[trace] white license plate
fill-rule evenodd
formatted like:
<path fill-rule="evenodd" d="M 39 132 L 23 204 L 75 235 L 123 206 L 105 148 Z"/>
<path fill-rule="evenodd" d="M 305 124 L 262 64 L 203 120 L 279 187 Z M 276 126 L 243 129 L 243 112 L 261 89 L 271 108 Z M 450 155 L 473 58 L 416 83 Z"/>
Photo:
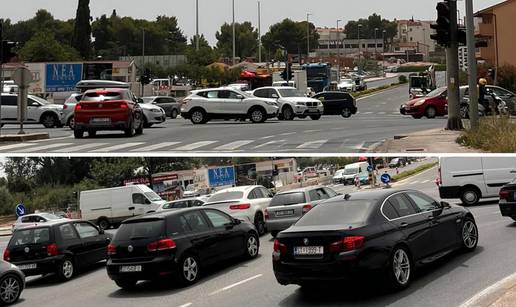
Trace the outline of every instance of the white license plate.
<path fill-rule="evenodd" d="M 323 246 L 304 246 L 300 247 L 295 247 L 294 250 L 294 256 L 321 256 L 324 254 L 324 250 Z"/>
<path fill-rule="evenodd" d="M 277 211 L 275 214 L 276 218 L 277 217 L 289 216 L 294 215 L 294 210 L 285 210 L 281 211 Z"/>
<path fill-rule="evenodd" d="M 21 270 L 30 270 L 35 269 L 37 268 L 37 264 L 33 263 L 35 264 L 30 264 L 18 265 L 18 268 Z"/>
<path fill-rule="evenodd" d="M 142 270 L 142 266 L 140 265 L 137 265 L 133 266 L 121 266 L 120 268 L 120 272 L 141 272 Z"/>
<path fill-rule="evenodd" d="M 111 119 L 109 118 L 95 118 L 91 119 L 91 122 L 94 123 L 110 123 L 111 121 Z"/>

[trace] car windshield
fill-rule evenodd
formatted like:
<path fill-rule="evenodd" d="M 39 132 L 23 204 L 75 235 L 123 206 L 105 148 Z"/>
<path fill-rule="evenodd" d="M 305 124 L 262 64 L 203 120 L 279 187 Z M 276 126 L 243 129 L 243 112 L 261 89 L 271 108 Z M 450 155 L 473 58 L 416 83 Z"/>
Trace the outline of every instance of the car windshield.
<path fill-rule="evenodd" d="M 367 218 L 370 208 L 373 204 L 371 200 L 349 200 L 347 201 L 343 201 L 327 203 L 323 206 L 317 206 L 309 212 L 294 225 L 299 226 L 308 226 L 331 225 L 339 225 L 360 224 L 364 222 Z"/>
<path fill-rule="evenodd" d="M 237 200 L 243 198 L 244 195 L 243 192 L 233 191 L 231 192 L 224 192 L 218 193 L 209 198 L 208 202 L 210 203 L 215 202 L 227 201 L 232 200 Z"/>
<path fill-rule="evenodd" d="M 50 238 L 50 232 L 48 227 L 43 228 L 34 228 L 22 230 L 15 231 L 9 243 L 9 246 L 18 246 L 34 244 L 44 244 L 49 242 Z"/>
<path fill-rule="evenodd" d="M 109 101 L 122 100 L 123 98 L 122 94 L 117 92 L 91 92 L 84 94 L 84 95 L 82 99 L 84 101 L 96 102 Z"/>
<path fill-rule="evenodd" d="M 270 207 L 281 206 L 287 206 L 289 205 L 305 203 L 306 202 L 305 193 L 303 192 L 293 192 L 295 193 L 290 193 L 278 194 L 273 197 L 270 203 Z"/>
<path fill-rule="evenodd" d="M 427 93 L 427 97 L 436 97 L 444 93 L 446 89 L 444 88 L 440 88 L 436 89 L 432 91 L 428 94 Z"/>
<path fill-rule="evenodd" d="M 143 102 L 144 103 L 148 104 L 153 102 L 154 100 L 154 98 L 150 97 L 144 97 L 142 98 Z"/>
<path fill-rule="evenodd" d="M 344 174 L 347 175 L 357 174 L 358 172 L 358 168 L 348 168 L 344 170 Z"/>
<path fill-rule="evenodd" d="M 344 79 L 340 81 L 342 82 L 340 83 L 345 84 L 353 84 L 353 81 L 350 79 Z"/>
<path fill-rule="evenodd" d="M 144 193 L 147 198 L 152 201 L 161 201 L 162 199 L 159 195 L 154 192 L 146 192 Z"/>
<path fill-rule="evenodd" d="M 54 220 L 61 219 L 62 217 L 49 213 L 44 213 L 39 215 L 42 217 L 43 217 L 48 220 Z"/>
<path fill-rule="evenodd" d="M 296 89 L 292 88 L 287 88 L 283 89 L 278 89 L 279 92 L 282 97 L 306 97 L 305 95 Z"/>
<path fill-rule="evenodd" d="M 143 219 L 145 220 L 140 220 L 123 223 L 120 227 L 116 233 L 114 240 L 119 241 L 139 240 L 143 239 L 152 238 L 156 238 L 160 237 L 164 232 L 164 220 L 147 220 Z"/>
<path fill-rule="evenodd" d="M 52 104 L 50 102 L 44 99 L 37 96 L 32 96 L 32 95 L 29 97 L 36 101 L 44 105 Z"/>

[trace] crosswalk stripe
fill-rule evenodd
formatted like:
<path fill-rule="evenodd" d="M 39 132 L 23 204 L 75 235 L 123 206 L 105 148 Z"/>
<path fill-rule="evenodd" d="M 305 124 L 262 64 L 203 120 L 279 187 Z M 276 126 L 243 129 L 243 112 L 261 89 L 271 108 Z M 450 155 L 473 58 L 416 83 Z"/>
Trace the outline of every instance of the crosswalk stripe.
<path fill-rule="evenodd" d="M 100 148 L 92 151 L 90 152 L 110 152 L 137 146 L 143 145 L 146 143 L 142 142 L 136 142 L 132 143 L 129 143 L 121 144 L 104 148 Z"/>
<path fill-rule="evenodd" d="M 0 147 L 0 151 L 6 151 L 10 150 L 15 149 L 32 146 L 36 144 L 33 143 L 17 143 L 19 144 L 14 144 Z"/>
<path fill-rule="evenodd" d="M 60 153 L 73 152 L 78 152 L 83 151 L 97 147 L 99 147 L 109 145 L 109 143 L 94 143 L 90 144 L 86 144 L 59 149 L 52 152 Z"/>
<path fill-rule="evenodd" d="M 194 150 L 203 147 L 208 146 L 212 144 L 217 143 L 217 141 L 201 141 L 203 142 L 198 142 L 183 146 L 175 149 L 175 150 L 179 151 L 183 151 Z"/>
<path fill-rule="evenodd" d="M 297 147 L 297 149 L 317 149 L 321 147 L 326 143 L 329 141 L 327 140 L 321 140 L 319 141 L 307 142 Z"/>
<path fill-rule="evenodd" d="M 131 152 L 149 152 L 164 148 L 173 146 L 182 143 L 180 142 L 162 142 L 164 143 L 154 144 L 156 145 L 147 146 L 143 148 L 140 148 L 131 150 Z"/>
<path fill-rule="evenodd" d="M 414 181 L 409 184 L 412 185 L 419 183 L 419 181 Z"/>
<path fill-rule="evenodd" d="M 427 183 L 431 180 L 425 180 L 420 183 L 424 184 Z"/>
<path fill-rule="evenodd" d="M 215 150 L 223 151 L 228 150 L 235 150 L 240 148 L 244 146 L 254 142 L 253 140 L 240 140 L 242 141 L 237 141 L 220 146 L 214 149 Z"/>
<path fill-rule="evenodd" d="M 56 143 L 58 144 L 53 144 L 41 146 L 38 146 L 21 150 L 15 151 L 14 150 L 15 153 L 30 152 L 36 152 L 45 150 L 49 150 L 55 148 L 69 146 L 74 144 L 72 143 Z"/>
<path fill-rule="evenodd" d="M 265 147 L 276 144 L 285 142 L 287 140 L 279 140 L 275 141 L 272 141 L 264 143 L 260 145 L 254 147 L 254 149 L 258 149 L 264 147 Z"/>

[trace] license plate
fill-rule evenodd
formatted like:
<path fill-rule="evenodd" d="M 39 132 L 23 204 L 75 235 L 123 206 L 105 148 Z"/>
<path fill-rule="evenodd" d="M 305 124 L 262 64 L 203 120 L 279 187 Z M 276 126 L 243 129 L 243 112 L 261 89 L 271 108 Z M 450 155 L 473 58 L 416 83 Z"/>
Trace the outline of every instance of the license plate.
<path fill-rule="evenodd" d="M 277 217 L 289 216 L 294 215 L 294 210 L 285 210 L 281 211 L 277 211 L 275 214 L 276 218 Z"/>
<path fill-rule="evenodd" d="M 21 270 L 30 270 L 35 269 L 37 268 L 37 264 L 33 263 L 35 264 L 30 264 L 18 265 L 18 268 Z"/>
<path fill-rule="evenodd" d="M 91 118 L 91 123 L 110 123 L 111 121 L 111 119 L 109 118 L 93 118 L 92 120 Z"/>
<path fill-rule="evenodd" d="M 321 256 L 324 254 L 324 250 L 323 246 L 304 246 L 300 247 L 295 247 L 294 250 L 294 256 Z"/>
<path fill-rule="evenodd" d="M 137 265 L 133 266 L 121 266 L 120 268 L 120 272 L 141 272 L 142 270 L 142 266 L 140 265 Z"/>

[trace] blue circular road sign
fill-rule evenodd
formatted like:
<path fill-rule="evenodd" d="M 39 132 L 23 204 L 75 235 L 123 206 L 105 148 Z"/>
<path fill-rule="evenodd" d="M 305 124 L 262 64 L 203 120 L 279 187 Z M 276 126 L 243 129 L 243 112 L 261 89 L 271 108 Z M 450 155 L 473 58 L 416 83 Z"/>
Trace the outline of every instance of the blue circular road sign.
<path fill-rule="evenodd" d="M 391 182 L 391 176 L 388 174 L 383 174 L 381 177 L 381 179 L 382 183 L 387 184 Z"/>
<path fill-rule="evenodd" d="M 370 172 L 373 172 L 374 171 L 374 167 L 371 165 L 369 165 L 367 169 L 369 173 Z"/>
<path fill-rule="evenodd" d="M 16 213 L 17 217 L 24 216 L 26 214 L 26 210 L 25 206 L 21 203 L 16 206 Z"/>

